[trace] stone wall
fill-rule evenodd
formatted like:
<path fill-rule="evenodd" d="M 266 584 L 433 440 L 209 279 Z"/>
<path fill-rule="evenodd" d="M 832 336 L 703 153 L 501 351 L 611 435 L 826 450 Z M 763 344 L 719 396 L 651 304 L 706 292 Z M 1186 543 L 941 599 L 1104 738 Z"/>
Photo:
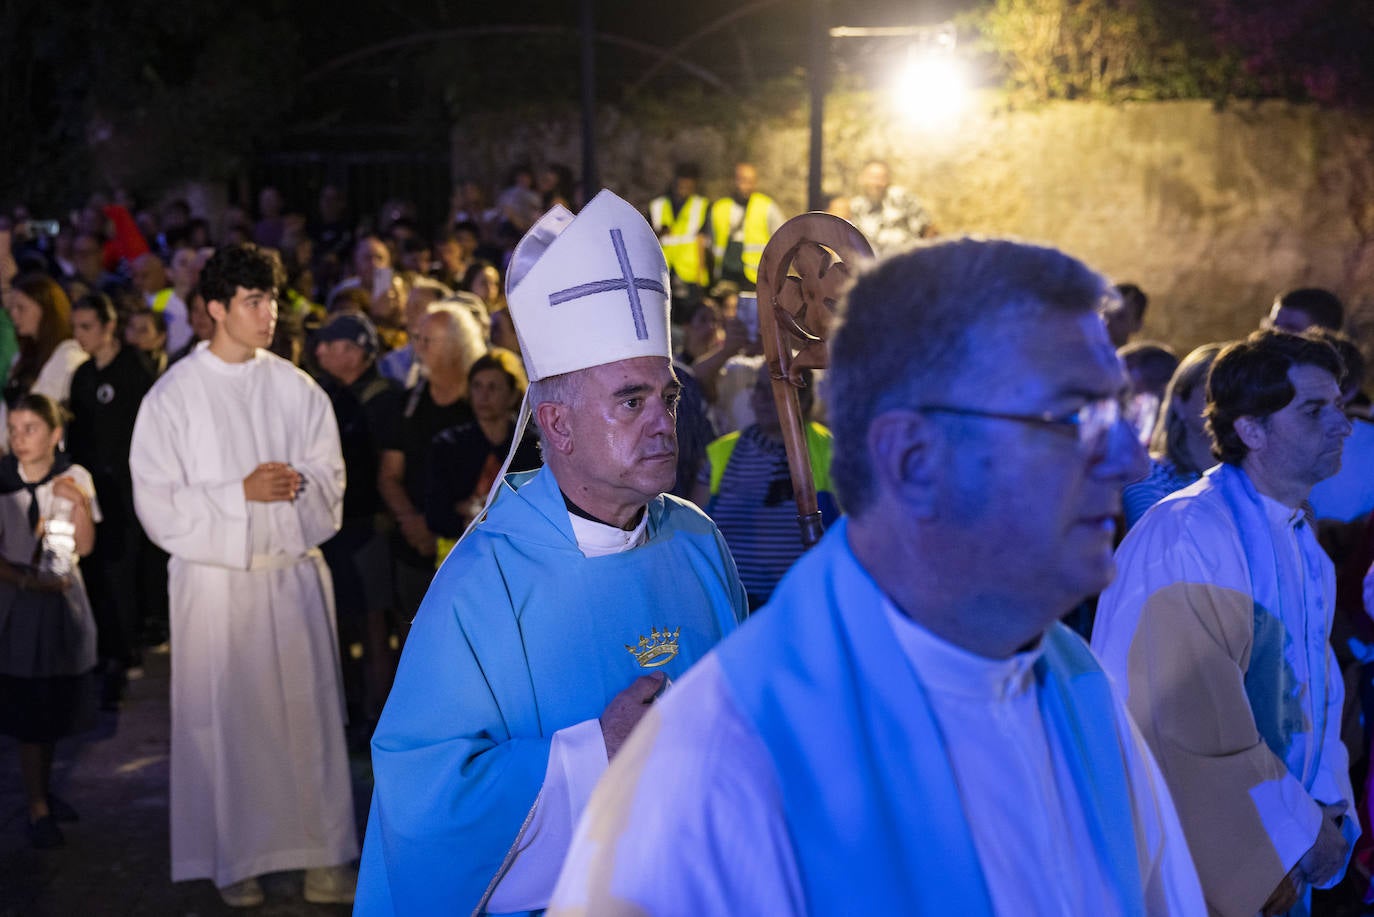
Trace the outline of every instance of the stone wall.
<path fill-rule="evenodd" d="M 1117 280 L 1138 282 L 1152 297 L 1145 332 L 1184 351 L 1203 342 L 1239 336 L 1253 329 L 1278 290 L 1312 284 L 1333 289 L 1353 308 L 1352 327 L 1374 346 L 1374 119 L 1275 102 L 1217 111 L 1207 102 L 1142 103 L 1113 106 L 1070 102 L 1010 113 L 985 99 L 956 124 L 936 130 L 910 127 L 867 96 L 834 97 L 826 103 L 825 188 L 849 191 L 863 162 L 877 156 L 891 163 L 895 179 L 923 196 L 943 232 L 1006 235 L 1057 245 Z M 700 162 L 709 194 L 726 192 L 732 161 L 747 157 L 759 166 L 762 186 L 790 213 L 800 212 L 805 202 L 808 142 L 805 109 L 796 103 L 762 105 L 758 114 L 669 120 L 605 111 L 598 129 L 601 182 L 641 205 L 665 185 L 677 158 Z M 580 163 L 578 120 L 511 115 L 470 120 L 454 129 L 455 172 L 495 181 L 512 161 Z"/>

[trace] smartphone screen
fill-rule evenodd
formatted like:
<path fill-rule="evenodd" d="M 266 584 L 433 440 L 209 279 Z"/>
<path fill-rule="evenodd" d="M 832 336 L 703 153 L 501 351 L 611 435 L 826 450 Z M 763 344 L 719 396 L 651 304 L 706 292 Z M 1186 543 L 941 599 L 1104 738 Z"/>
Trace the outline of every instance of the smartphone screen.
<path fill-rule="evenodd" d="M 744 324 L 748 330 L 749 340 L 755 344 L 759 341 L 760 335 L 757 297 L 755 292 L 741 292 L 738 297 L 737 308 L 737 316 Z"/>

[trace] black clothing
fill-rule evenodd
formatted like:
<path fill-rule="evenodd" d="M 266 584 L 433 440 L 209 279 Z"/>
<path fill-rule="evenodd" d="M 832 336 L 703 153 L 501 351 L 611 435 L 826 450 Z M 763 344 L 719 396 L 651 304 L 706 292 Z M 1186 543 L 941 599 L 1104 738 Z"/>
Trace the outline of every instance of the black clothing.
<path fill-rule="evenodd" d="M 493 443 L 487 439 L 476 420 L 440 432 L 432 441 L 429 464 L 429 481 L 424 508 L 428 527 L 438 535 L 452 539 L 458 538 L 470 520 L 457 512 L 456 504 L 476 495 L 482 499 L 509 451 L 512 443 L 514 426 L 502 443 Z M 535 470 L 542 466 L 537 437 L 528 429 L 507 471 L 512 472 Z"/>
<path fill-rule="evenodd" d="M 461 398 L 451 404 L 443 406 L 436 404 L 430 395 L 427 380 L 421 380 L 408 394 L 400 423 L 394 427 L 392 437 L 382 443 L 382 449 L 402 451 L 405 461 L 403 484 L 408 498 L 420 513 L 426 512 L 426 492 L 429 482 L 430 447 L 435 436 L 444 430 L 475 419 L 467 398 Z M 434 558 L 419 555 L 397 531 L 393 539 L 394 555 L 397 562 L 418 571 L 423 568 L 427 571 L 424 577 L 413 577 L 416 584 L 405 593 L 402 610 L 412 603 L 418 607 L 415 597 L 422 580 L 426 585 L 434 570 Z"/>
<path fill-rule="evenodd" d="M 124 345 L 107 366 L 99 369 L 93 359 L 81 364 L 72 377 L 70 404 L 73 417 L 67 428 L 67 443 L 72 459 L 90 471 L 103 517 L 96 527 L 96 544 L 90 556 L 81 562 L 97 627 L 99 658 L 125 666 L 138 665 L 141 659 L 141 638 L 160 641 L 167 629 L 166 557 L 145 535 L 135 515 L 129 460 L 132 432 L 142 400 L 154 382 L 154 376 L 140 351 Z"/>
<path fill-rule="evenodd" d="M 136 348 L 124 346 L 105 368 L 98 368 L 94 360 L 88 360 L 77 368 L 72 378 L 70 393 L 70 406 L 73 418 L 66 430 L 68 451 L 74 461 L 91 471 L 103 503 L 104 495 L 100 488 L 102 476 L 113 476 L 125 482 L 130 482 L 128 463 L 133 429 L 141 402 L 156 379 Z"/>
<path fill-rule="evenodd" d="M 395 441 L 397 434 L 395 430 L 404 408 L 404 392 L 399 384 L 380 375 L 373 363 L 353 384 L 346 386 L 324 372 L 320 375 L 319 382 L 331 400 L 339 430 L 342 455 L 345 463 L 347 484 L 343 502 L 344 524 L 360 520 L 369 521 L 384 508 L 376 485 L 380 451 L 385 443 Z"/>

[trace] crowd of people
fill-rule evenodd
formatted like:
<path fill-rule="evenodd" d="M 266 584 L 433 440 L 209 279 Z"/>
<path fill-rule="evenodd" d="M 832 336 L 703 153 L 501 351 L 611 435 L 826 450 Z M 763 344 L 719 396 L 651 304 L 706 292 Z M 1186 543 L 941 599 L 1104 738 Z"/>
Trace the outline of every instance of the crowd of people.
<path fill-rule="evenodd" d="M 832 913 L 856 899 L 892 910 L 1280 914 L 1311 906 L 1310 891 L 1374 869 L 1366 812 L 1374 654 L 1364 583 L 1374 557 L 1374 428 L 1362 390 L 1364 363 L 1336 295 L 1313 287 L 1281 293 L 1253 335 L 1179 354 L 1141 336 L 1149 297 L 1048 248 L 968 239 L 914 245 L 937 233 L 930 213 L 875 160 L 829 209 L 856 222 L 882 258 L 849 291 L 830 369 L 799 390 L 805 438 L 828 535 L 808 553 L 797 536 L 792 478 L 753 303 L 762 251 L 785 217 L 748 162 L 735 165 L 731 194 L 708 201 L 696 165 L 680 163 L 666 191 L 638 210 L 606 191 L 585 202 L 566 167 L 514 168 L 499 194 L 462 181 L 443 225 L 426 232 L 404 200 L 360 220 L 341 188 L 325 187 L 310 218 L 264 187 L 253 215 L 232 208 L 217 234 L 180 199 L 155 210 L 102 194 L 55 227 L 15 210 L 0 221 L 0 352 L 8 423 L 0 481 L 0 731 L 18 740 L 33 846 L 60 847 L 72 807 L 50 791 L 53 742 L 90 724 L 95 702 L 114 710 L 149 650 L 172 653 L 172 880 L 211 879 L 230 906 L 262 904 L 261 874 L 302 868 L 308 901 L 354 901 L 360 913 Z M 347 748 L 371 750 L 376 786 L 361 846 L 348 786 Z"/>

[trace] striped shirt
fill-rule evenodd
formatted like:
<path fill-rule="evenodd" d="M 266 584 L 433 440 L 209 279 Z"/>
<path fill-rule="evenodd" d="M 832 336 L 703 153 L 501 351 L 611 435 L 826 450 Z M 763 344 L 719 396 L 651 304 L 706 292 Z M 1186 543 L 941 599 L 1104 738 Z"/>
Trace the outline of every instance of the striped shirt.
<path fill-rule="evenodd" d="M 743 429 L 721 479 L 719 489 L 712 497 L 707 509 L 720 530 L 735 561 L 752 610 L 766 602 L 778 582 L 803 551 L 797 520 L 797 513 L 784 443 L 765 438 L 756 424 Z M 709 457 L 702 465 L 697 481 L 710 485 L 711 464 Z"/>
<path fill-rule="evenodd" d="M 1126 527 L 1127 531 L 1153 506 L 1167 496 L 1197 481 L 1202 475 L 1195 473 L 1181 472 L 1170 460 L 1151 458 L 1148 473 L 1143 479 L 1125 486 L 1122 496 Z"/>

